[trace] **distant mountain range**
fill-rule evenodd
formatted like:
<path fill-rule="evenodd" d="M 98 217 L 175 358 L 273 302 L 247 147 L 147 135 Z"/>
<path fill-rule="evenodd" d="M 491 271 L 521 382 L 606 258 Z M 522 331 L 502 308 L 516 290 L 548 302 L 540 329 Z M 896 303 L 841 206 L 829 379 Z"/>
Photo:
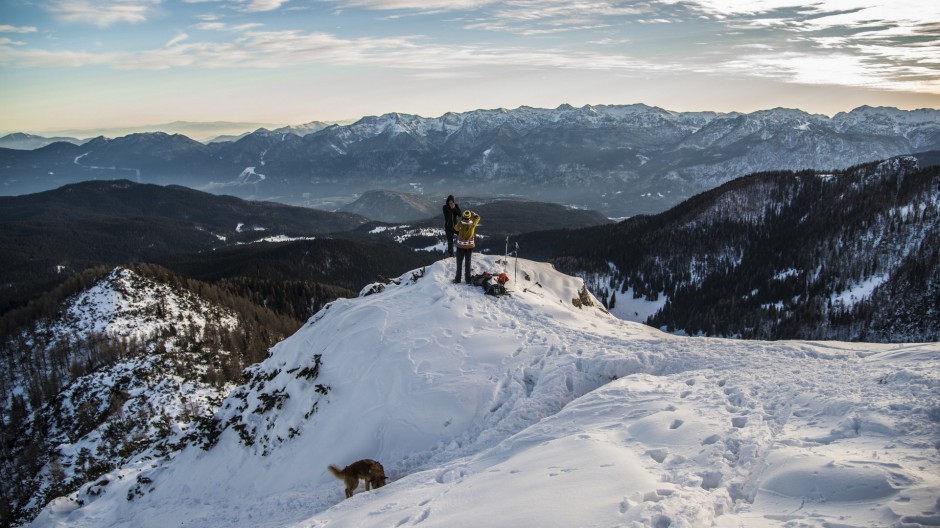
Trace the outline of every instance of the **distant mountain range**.
<path fill-rule="evenodd" d="M 172 134 L 182 134 L 205 143 L 213 143 L 235 141 L 255 132 L 267 131 L 272 129 L 277 133 L 289 133 L 299 136 L 304 136 L 335 124 L 317 121 L 297 125 L 278 127 L 257 123 L 235 122 L 188 122 L 179 121 L 171 123 L 125 128 L 82 130 L 70 130 L 51 135 L 41 135 L 18 132 L 0 136 L 0 148 L 19 150 L 33 150 L 57 142 L 67 142 L 80 145 L 95 137 L 122 137 L 129 134 L 160 132 Z"/>
<path fill-rule="evenodd" d="M 375 189 L 461 196 L 520 196 L 535 200 L 581 206 L 616 217 L 663 211 L 695 194 L 749 173 L 773 170 L 838 169 L 873 160 L 940 149 L 940 109 L 905 110 L 863 107 L 831 117 L 779 108 L 751 113 L 673 112 L 645 105 L 562 107 L 551 109 L 480 110 L 431 118 L 396 113 L 362 119 L 353 124 L 329 126 L 300 136 L 295 130 L 259 130 L 235 141 L 204 144 L 178 134 L 155 133 L 135 134 L 114 139 L 97 138 L 82 145 L 58 143 L 30 151 L 0 150 L 0 193 L 24 194 L 89 179 L 127 178 L 138 182 L 179 185 L 252 199 L 274 200 L 292 204 L 333 208 L 364 192 Z"/>
<path fill-rule="evenodd" d="M 19 150 L 33 150 L 44 147 L 53 143 L 64 142 L 80 145 L 88 141 L 88 139 L 79 139 L 72 137 L 46 137 L 24 133 L 11 133 L 0 138 L 0 148 Z"/>

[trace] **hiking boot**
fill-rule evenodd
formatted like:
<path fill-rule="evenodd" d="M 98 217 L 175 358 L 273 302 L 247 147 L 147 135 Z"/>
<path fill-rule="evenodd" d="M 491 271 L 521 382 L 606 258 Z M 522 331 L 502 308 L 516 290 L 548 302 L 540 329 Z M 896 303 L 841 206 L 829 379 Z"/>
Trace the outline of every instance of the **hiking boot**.
<path fill-rule="evenodd" d="M 459 278 L 458 279 L 454 279 L 452 282 L 455 284 L 458 284 L 462 281 Z"/>

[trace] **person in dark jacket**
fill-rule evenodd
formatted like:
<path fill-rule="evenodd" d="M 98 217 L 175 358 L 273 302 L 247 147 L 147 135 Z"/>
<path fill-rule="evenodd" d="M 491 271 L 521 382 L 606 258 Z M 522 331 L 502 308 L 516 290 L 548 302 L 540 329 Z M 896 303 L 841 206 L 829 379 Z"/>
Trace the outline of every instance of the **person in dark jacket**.
<path fill-rule="evenodd" d="M 455 238 L 457 234 L 455 230 L 456 223 L 460 221 L 462 212 L 458 205 L 457 205 L 453 196 L 449 195 L 443 208 L 444 222 L 444 229 L 448 242 L 448 257 L 454 257 L 454 248 Z"/>

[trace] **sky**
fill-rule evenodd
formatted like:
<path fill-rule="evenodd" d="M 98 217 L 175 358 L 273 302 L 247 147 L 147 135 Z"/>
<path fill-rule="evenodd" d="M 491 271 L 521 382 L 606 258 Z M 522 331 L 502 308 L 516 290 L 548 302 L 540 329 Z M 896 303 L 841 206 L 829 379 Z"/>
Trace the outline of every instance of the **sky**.
<path fill-rule="evenodd" d="M 233 528 L 342 528 L 416 526 L 423 528 L 534 527 L 731 527 L 935 526 L 940 512 L 940 452 L 937 448 L 940 376 L 940 343 L 902 344 L 738 340 L 675 336 L 607 314 L 592 296 L 593 306 L 573 305 L 585 281 L 559 272 L 547 263 L 482 254 L 473 257 L 475 271 L 507 272 L 512 295 L 493 299 L 476 286 L 451 284 L 456 262 L 448 258 L 401 276 L 378 293 L 336 301 L 271 350 L 269 359 L 250 367 L 252 381 L 230 392 L 214 417 L 227 426 L 213 447 L 162 454 L 153 446 L 82 486 L 74 495 L 49 502 L 32 528 Z M 87 385 L 74 384 L 59 401 L 64 408 L 78 409 L 90 394 L 128 393 L 122 412 L 127 417 L 144 402 L 166 402 L 167 422 L 176 423 L 197 384 L 181 388 L 171 369 L 144 369 L 135 357 L 95 373 Z M 140 278 L 97 287 L 72 304 L 76 333 L 91 325 L 116 335 L 132 335 L 143 330 L 116 315 L 146 313 L 153 302 L 167 302 Z M 343 484 L 327 471 L 328 463 L 342 467 L 364 458 L 379 460 L 390 480 L 386 486 L 344 499 Z M 80 438 L 69 436 L 60 447 L 63 471 L 70 472 L 82 448 L 94 453 L 108 441 L 104 425 Z M 140 437 L 151 438 L 157 433 L 152 424 Z M 163 364 L 156 352 L 144 364 Z"/>
<path fill-rule="evenodd" d="M 808 3 L 791 0 L 577 0 L 3 0 L 0 9 L 0 133 L 120 128 L 178 121 L 208 122 L 217 121 L 295 125 L 316 121 L 336 122 L 393 112 L 436 117 L 448 112 L 503 107 L 642 103 L 676 111 L 752 111 L 778 107 L 797 108 L 830 116 L 862 105 L 940 109 L 940 3 L 933 0 L 837 0 Z"/>

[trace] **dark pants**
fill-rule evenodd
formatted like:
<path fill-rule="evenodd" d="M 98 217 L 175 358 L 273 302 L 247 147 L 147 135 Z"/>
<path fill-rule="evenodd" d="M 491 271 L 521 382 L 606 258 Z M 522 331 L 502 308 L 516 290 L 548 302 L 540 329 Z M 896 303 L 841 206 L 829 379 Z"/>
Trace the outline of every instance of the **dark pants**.
<path fill-rule="evenodd" d="M 455 281 L 459 282 L 461 277 L 461 266 L 463 261 L 465 282 L 470 284 L 471 268 L 471 257 L 473 250 L 472 248 L 467 249 L 457 248 L 456 253 L 456 274 Z"/>
<path fill-rule="evenodd" d="M 450 228 L 448 236 L 448 246 L 447 250 L 448 252 L 448 256 L 454 256 L 454 247 L 457 234 L 454 230 Z M 445 230 L 447 230 L 446 228 L 445 226 Z"/>

